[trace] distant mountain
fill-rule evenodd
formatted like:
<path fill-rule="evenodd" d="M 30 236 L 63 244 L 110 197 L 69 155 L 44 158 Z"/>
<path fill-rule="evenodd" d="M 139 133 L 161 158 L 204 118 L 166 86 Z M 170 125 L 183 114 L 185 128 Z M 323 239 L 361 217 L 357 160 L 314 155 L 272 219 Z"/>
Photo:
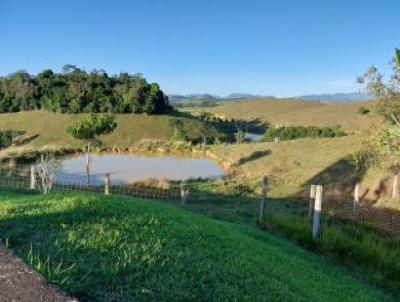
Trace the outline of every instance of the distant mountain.
<path fill-rule="evenodd" d="M 372 98 L 368 95 L 369 94 L 358 92 L 354 92 L 356 93 L 345 93 L 323 94 L 306 95 L 294 97 L 296 98 L 306 100 L 312 100 L 330 102 L 353 102 L 367 100 Z"/>
<path fill-rule="evenodd" d="M 173 94 L 168 96 L 170 101 L 172 102 L 187 101 L 220 101 L 225 100 L 246 99 L 269 98 L 275 98 L 272 96 L 263 96 L 246 93 L 233 93 L 225 96 L 221 96 L 204 93 L 202 94 L 197 94 L 179 95 L 175 95 Z"/>
<path fill-rule="evenodd" d="M 266 98 L 270 99 L 276 97 L 269 95 L 258 95 L 247 93 L 234 93 L 224 96 L 213 95 L 206 93 L 200 94 L 176 95 L 169 95 L 169 99 L 171 103 L 177 102 L 198 101 L 204 102 L 236 100 L 249 100 L 253 99 Z M 322 94 L 317 94 L 297 96 L 292 98 L 298 99 L 314 101 L 329 102 L 340 102 L 344 103 L 349 102 L 353 102 L 371 99 L 369 95 L 365 93 L 356 92 L 354 93 L 344 93 Z"/>
<path fill-rule="evenodd" d="M 179 95 L 175 95 L 173 94 L 168 96 L 170 102 L 189 101 L 212 101 L 217 100 L 221 97 L 209 94 L 197 94 Z"/>

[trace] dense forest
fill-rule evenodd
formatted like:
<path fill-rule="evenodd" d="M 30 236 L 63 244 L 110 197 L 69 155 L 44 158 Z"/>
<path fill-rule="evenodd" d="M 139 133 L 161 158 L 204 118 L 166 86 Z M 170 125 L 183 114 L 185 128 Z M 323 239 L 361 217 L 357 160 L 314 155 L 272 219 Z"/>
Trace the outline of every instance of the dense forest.
<path fill-rule="evenodd" d="M 137 113 L 158 114 L 163 113 L 169 108 L 167 96 L 162 91 L 157 83 L 149 83 L 139 74 L 121 73 L 117 75 L 110 76 L 103 70 L 95 70 L 88 72 L 73 65 L 65 65 L 60 73 L 56 73 L 49 69 L 45 70 L 34 76 L 24 71 L 18 71 L 5 77 L 0 77 L 0 112 L 12 112 L 43 109 L 56 112 L 67 113 L 95 113 L 102 112 L 125 113 Z"/>

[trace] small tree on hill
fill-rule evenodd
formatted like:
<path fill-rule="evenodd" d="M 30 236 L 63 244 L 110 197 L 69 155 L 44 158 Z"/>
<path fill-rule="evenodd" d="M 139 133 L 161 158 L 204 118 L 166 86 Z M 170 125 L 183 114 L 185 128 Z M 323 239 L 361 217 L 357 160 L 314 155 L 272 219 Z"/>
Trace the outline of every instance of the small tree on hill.
<path fill-rule="evenodd" d="M 362 84 L 369 93 L 377 99 L 377 107 L 378 111 L 389 123 L 388 127 L 384 130 L 381 139 L 381 144 L 387 147 L 387 149 L 394 158 L 392 161 L 392 170 L 394 173 L 393 189 L 393 197 L 397 197 L 397 181 L 400 168 L 399 162 L 400 150 L 400 66 L 397 64 L 394 58 L 391 63 L 393 68 L 393 73 L 390 78 L 389 81 L 385 82 L 383 74 L 381 74 L 375 66 L 371 66 L 364 74 L 357 79 L 358 83 Z"/>
<path fill-rule="evenodd" d="M 237 132 L 235 134 L 236 142 L 239 144 L 243 143 L 245 138 L 245 135 L 242 129 L 238 128 Z"/>
<path fill-rule="evenodd" d="M 90 182 L 90 154 L 94 147 L 101 145 L 99 138 L 101 136 L 112 133 L 117 126 L 114 116 L 109 115 L 105 115 L 99 116 L 93 114 L 89 116 L 77 121 L 71 126 L 67 128 L 67 132 L 73 139 L 77 140 L 82 143 L 82 147 L 86 155 L 86 161 L 87 183 L 88 185 Z"/>

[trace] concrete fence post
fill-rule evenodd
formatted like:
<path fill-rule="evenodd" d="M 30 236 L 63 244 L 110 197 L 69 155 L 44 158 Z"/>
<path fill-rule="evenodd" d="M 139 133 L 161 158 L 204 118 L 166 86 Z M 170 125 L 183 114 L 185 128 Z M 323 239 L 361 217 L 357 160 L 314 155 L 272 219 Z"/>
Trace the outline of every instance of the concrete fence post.
<path fill-rule="evenodd" d="M 398 187 L 398 181 L 399 175 L 396 173 L 393 178 L 392 193 L 392 198 L 394 198 L 394 199 L 398 197 L 399 190 Z"/>
<path fill-rule="evenodd" d="M 321 185 L 317 185 L 316 188 L 315 200 L 314 207 L 313 226 L 312 235 L 313 240 L 316 240 L 320 230 L 320 218 L 322 206 L 322 194 L 323 188 Z"/>
<path fill-rule="evenodd" d="M 185 184 L 183 183 L 185 182 L 182 182 L 180 188 L 181 201 L 181 205 L 185 205 L 187 202 L 187 200 L 189 192 Z"/>
<path fill-rule="evenodd" d="M 360 184 L 358 183 L 355 184 L 354 193 L 353 209 L 354 213 L 355 213 L 359 205 L 360 199 Z"/>
<path fill-rule="evenodd" d="M 261 193 L 261 197 L 259 211 L 259 217 L 258 221 L 261 226 L 265 225 L 265 215 L 267 199 L 267 191 L 268 179 L 265 175 L 262 180 Z"/>
<path fill-rule="evenodd" d="M 110 193 L 111 180 L 110 173 L 106 173 L 105 175 L 104 182 L 104 193 L 105 195 L 109 195 Z"/>
<path fill-rule="evenodd" d="M 35 165 L 31 165 L 30 168 L 30 189 L 33 190 L 36 188 L 36 170 Z"/>
<path fill-rule="evenodd" d="M 310 188 L 310 193 L 309 206 L 308 215 L 311 219 L 313 212 L 314 208 L 314 204 L 316 192 L 316 185 L 311 185 Z"/>

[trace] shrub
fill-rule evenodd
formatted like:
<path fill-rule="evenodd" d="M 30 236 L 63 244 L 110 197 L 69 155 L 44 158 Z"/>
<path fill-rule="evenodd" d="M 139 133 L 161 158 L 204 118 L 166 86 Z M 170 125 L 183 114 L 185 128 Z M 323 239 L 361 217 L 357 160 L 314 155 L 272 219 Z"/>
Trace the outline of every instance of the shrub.
<path fill-rule="evenodd" d="M 9 147 L 12 143 L 13 137 L 12 131 L 5 131 L 1 132 L 0 130 L 0 148 L 5 148 Z"/>
<path fill-rule="evenodd" d="M 362 143 L 360 148 L 356 151 L 353 153 L 349 155 L 349 159 L 348 161 L 350 165 L 354 168 L 359 171 L 364 171 L 371 167 L 372 166 L 378 161 L 379 155 L 379 151 L 378 147 L 370 142 L 366 142 L 368 141 Z"/>
<path fill-rule="evenodd" d="M 366 115 L 366 114 L 370 113 L 370 110 L 367 108 L 363 106 L 359 108 L 357 112 L 362 115 Z"/>

